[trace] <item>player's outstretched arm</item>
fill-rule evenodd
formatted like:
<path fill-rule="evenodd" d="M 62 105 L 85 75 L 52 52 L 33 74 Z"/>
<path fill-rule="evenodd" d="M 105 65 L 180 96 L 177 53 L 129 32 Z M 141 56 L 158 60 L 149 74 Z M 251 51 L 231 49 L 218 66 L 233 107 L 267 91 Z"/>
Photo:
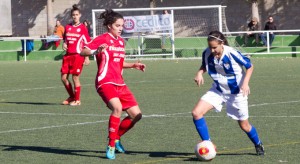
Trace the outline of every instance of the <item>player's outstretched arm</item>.
<path fill-rule="evenodd" d="M 138 61 L 134 63 L 130 63 L 124 62 L 123 64 L 123 68 L 134 68 L 138 70 L 140 70 L 144 72 L 146 67 L 146 65 L 142 63 L 138 60 Z"/>
<path fill-rule="evenodd" d="M 84 47 L 80 54 L 80 55 L 85 56 L 91 56 L 92 55 L 92 51 L 89 49 L 85 47 Z"/>

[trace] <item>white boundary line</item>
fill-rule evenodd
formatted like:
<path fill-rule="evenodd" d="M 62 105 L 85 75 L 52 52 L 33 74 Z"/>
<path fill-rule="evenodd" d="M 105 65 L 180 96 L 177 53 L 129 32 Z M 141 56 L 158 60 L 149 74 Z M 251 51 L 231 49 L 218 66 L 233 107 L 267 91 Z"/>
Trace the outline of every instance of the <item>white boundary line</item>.
<path fill-rule="evenodd" d="M 23 129 L 17 130 L 16 130 L 0 131 L 0 134 L 7 133 L 19 132 L 28 131 L 40 130 L 45 129 L 58 128 L 63 127 L 67 127 L 81 125 L 92 124 L 99 123 L 108 122 L 108 120 L 100 120 L 102 121 L 88 122 L 78 123 L 72 124 L 60 125 L 48 126 L 36 128 Z"/>
<path fill-rule="evenodd" d="M 30 131 L 47 129 L 56 128 L 67 127 L 81 125 L 94 124 L 99 123 L 108 122 L 108 120 L 99 120 L 101 121 L 89 122 L 77 123 L 73 124 L 59 125 L 48 126 L 36 128 L 30 128 L 26 129 L 14 130 L 0 131 L 0 134 L 8 133 L 19 132 Z M 46 113 L 32 113 L 20 112 L 22 113 L 14 112 L 0 112 L 2 114 L 9 114 L 34 115 L 51 115 L 70 116 L 109 116 L 107 115 L 87 114 L 66 114 Z M 185 114 L 189 114 L 192 112 L 185 112 L 183 113 L 161 114 L 144 115 L 143 117 L 148 118 L 155 118 L 164 117 L 169 117 L 181 115 Z M 291 101 L 272 103 L 266 103 L 249 105 L 249 107 L 261 106 L 268 105 L 284 104 L 289 103 L 296 103 L 300 102 L 300 100 L 294 100 L 296 101 Z M 300 118 L 300 116 L 249 116 L 252 117 L 271 118 Z M 212 117 L 216 118 L 221 117 L 227 117 L 225 116 L 205 116 L 208 117 Z M 190 116 L 179 116 L 182 117 L 192 117 Z"/>
<path fill-rule="evenodd" d="M 111 115 L 109 114 L 104 115 L 94 114 L 75 114 L 57 113 L 36 113 L 18 112 L 10 112 L 0 111 L 0 114 L 10 114 L 27 115 L 41 115 L 58 116 L 83 116 L 100 117 L 106 117 Z M 143 115 L 144 118 L 155 117 L 170 117 L 180 115 L 190 114 L 192 112 L 182 112 L 184 113 L 179 113 L 163 114 L 159 114 Z M 296 100 L 292 101 L 278 102 L 272 103 L 268 103 L 254 104 L 248 106 L 250 107 L 262 106 L 271 105 L 284 104 L 295 103 L 299 103 L 300 101 L 300 100 Z M 251 116 L 254 117 L 300 117 L 298 116 Z M 224 117 L 222 116 L 205 116 L 208 117 Z"/>
<path fill-rule="evenodd" d="M 0 93 L 14 92 L 27 91 L 35 90 L 50 89 L 62 88 L 65 86 L 61 85 L 63 86 L 57 86 L 47 87 L 31 88 L 20 89 L 8 90 L 0 90 Z M 148 83 L 159 82 L 157 81 L 139 81 L 133 82 L 134 81 L 130 82 L 126 82 L 126 84 L 130 84 L 143 83 Z M 83 84 L 80 86 L 91 86 L 96 84 Z M 180 81 L 184 79 L 182 79 L 175 79 L 175 81 Z"/>

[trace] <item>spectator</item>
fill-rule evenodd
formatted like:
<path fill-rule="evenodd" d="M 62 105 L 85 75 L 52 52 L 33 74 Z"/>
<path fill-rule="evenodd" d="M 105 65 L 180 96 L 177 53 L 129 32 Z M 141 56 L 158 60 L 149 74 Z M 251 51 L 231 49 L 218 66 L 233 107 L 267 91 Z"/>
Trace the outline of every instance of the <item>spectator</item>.
<path fill-rule="evenodd" d="M 163 35 L 162 33 L 162 38 L 161 49 L 165 49 L 165 45 L 166 41 L 167 33 L 171 33 L 171 31 L 169 30 L 164 30 L 162 31 Z M 163 10 L 163 12 L 162 16 L 164 15 L 168 15 L 168 13 L 169 15 L 168 10 Z M 172 40 L 170 36 L 170 41 L 172 44 Z M 162 19 L 164 18 L 160 18 Z"/>
<path fill-rule="evenodd" d="M 89 36 L 92 37 L 92 33 L 91 24 L 88 20 L 86 20 L 83 22 L 84 24 L 87 28 Z"/>
<path fill-rule="evenodd" d="M 63 37 L 65 30 L 63 25 L 62 27 L 60 20 L 57 20 L 56 23 L 54 30 L 53 35 L 48 36 L 43 42 L 44 44 L 44 48 L 46 49 L 53 43 L 55 46 L 56 49 L 60 44 L 60 41 Z M 44 38 L 46 38 L 45 35 Z"/>
<path fill-rule="evenodd" d="M 247 27 L 247 31 L 256 31 L 260 30 L 260 26 L 258 22 L 258 19 L 255 17 L 254 16 L 248 24 Z M 255 38 L 256 46 L 259 44 L 259 35 L 260 34 L 256 33 L 249 32 L 245 34 L 244 41 L 245 47 L 248 43 L 248 39 L 251 37 L 254 37 Z"/>
<path fill-rule="evenodd" d="M 268 19 L 267 23 L 265 25 L 264 30 L 277 30 L 277 28 L 274 22 L 273 17 L 274 16 L 269 16 Z M 275 34 L 273 32 L 269 32 L 269 45 L 272 46 L 272 43 L 275 37 Z M 263 41 L 264 46 L 267 46 L 267 33 L 263 33 L 261 36 L 261 40 Z"/>

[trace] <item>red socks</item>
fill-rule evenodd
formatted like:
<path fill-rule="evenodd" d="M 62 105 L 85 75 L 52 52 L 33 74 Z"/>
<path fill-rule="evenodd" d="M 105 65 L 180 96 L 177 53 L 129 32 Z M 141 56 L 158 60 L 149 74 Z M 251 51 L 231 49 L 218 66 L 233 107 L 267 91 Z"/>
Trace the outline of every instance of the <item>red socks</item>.
<path fill-rule="evenodd" d="M 112 115 L 111 114 L 109 121 L 109 128 L 108 126 L 109 130 L 108 128 L 109 134 L 109 146 L 114 147 L 115 147 L 115 140 L 118 139 L 118 134 L 120 122 L 120 118 L 116 117 Z"/>
<path fill-rule="evenodd" d="M 128 115 L 127 117 L 123 119 L 119 127 L 118 138 L 116 139 L 121 139 L 119 138 L 123 135 L 134 126 L 134 124 Z"/>
<path fill-rule="evenodd" d="M 75 95 L 75 100 L 80 100 L 80 98 L 81 86 L 77 86 L 79 87 L 75 87 L 74 91 Z"/>
<path fill-rule="evenodd" d="M 72 86 L 72 84 L 70 83 L 67 85 L 64 84 L 65 88 L 67 91 L 69 95 L 69 97 L 74 98 L 74 94 Z"/>

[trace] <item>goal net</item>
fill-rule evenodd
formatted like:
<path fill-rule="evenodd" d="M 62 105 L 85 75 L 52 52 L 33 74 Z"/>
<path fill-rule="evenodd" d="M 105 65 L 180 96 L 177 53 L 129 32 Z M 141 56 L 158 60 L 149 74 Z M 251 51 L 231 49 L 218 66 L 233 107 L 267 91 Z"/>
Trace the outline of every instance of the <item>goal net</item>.
<path fill-rule="evenodd" d="M 181 7 L 142 8 L 122 9 L 113 9 L 123 15 L 125 20 L 124 27 L 124 31 L 122 35 L 126 42 L 126 57 L 162 57 L 167 58 L 190 57 L 199 57 L 206 46 L 207 48 L 207 43 L 206 39 L 209 32 L 213 30 L 228 31 L 225 19 L 225 6 L 216 5 L 212 6 L 203 6 Z M 93 19 L 93 32 L 94 37 L 106 32 L 106 29 L 103 25 L 103 20 L 98 19 L 99 15 L 106 10 L 102 9 L 92 9 Z M 127 29 L 133 26 L 138 29 L 131 31 Z M 164 14 L 166 10 L 169 14 Z M 130 21 L 132 17 L 134 21 Z M 149 27 L 144 29 L 143 27 Z M 168 27 L 165 26 L 167 23 Z"/>

